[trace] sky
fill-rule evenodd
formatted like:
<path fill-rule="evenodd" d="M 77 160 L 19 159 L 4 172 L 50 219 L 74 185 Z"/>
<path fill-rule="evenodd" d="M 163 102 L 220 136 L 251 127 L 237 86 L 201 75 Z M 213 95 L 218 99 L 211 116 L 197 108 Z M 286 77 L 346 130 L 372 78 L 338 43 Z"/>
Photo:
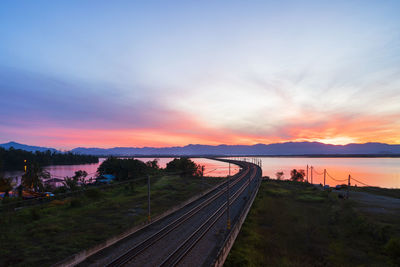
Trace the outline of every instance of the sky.
<path fill-rule="evenodd" d="M 42 1 L 4 0 L 0 6 L 0 143 L 12 141 L 33 145 L 49 146 L 61 149 L 79 147 L 151 146 L 160 147 L 193 144 L 265 144 L 290 141 L 315 141 L 333 144 L 376 142 L 400 144 L 400 1 L 234 1 L 89 1 Z"/>

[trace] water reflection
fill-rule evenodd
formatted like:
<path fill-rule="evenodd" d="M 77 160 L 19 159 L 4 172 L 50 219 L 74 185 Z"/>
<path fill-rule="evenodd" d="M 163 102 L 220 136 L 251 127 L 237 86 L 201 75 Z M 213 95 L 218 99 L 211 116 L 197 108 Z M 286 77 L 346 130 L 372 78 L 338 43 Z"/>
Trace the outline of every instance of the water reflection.
<path fill-rule="evenodd" d="M 291 158 L 285 157 L 260 157 L 262 164 L 263 176 L 270 176 L 272 179 L 276 177 L 276 172 L 284 172 L 285 179 L 289 179 L 291 169 L 302 169 L 306 171 L 308 165 L 314 167 L 313 180 L 313 184 L 323 184 L 324 180 L 324 169 L 326 169 L 329 175 L 338 180 L 347 180 L 349 175 L 355 179 L 351 179 L 351 185 L 364 186 L 359 182 L 372 186 L 376 186 L 388 188 L 400 188 L 400 158 L 305 158 L 295 157 Z M 344 181 L 338 182 L 326 175 L 326 184 L 333 186 L 339 184 L 348 183 Z M 311 172 L 309 169 L 309 181 L 311 178 Z"/>
<path fill-rule="evenodd" d="M 52 178 L 64 179 L 64 177 L 70 177 L 74 176 L 75 172 L 79 170 L 87 171 L 88 175 L 85 179 L 89 181 L 97 176 L 96 172 L 99 166 L 107 158 L 100 158 L 98 163 L 89 164 L 71 165 L 54 165 L 45 167 L 45 170 L 49 171 Z M 229 171 L 229 164 L 224 162 L 217 161 L 203 158 L 191 158 L 195 163 L 200 164 L 205 166 L 205 171 L 204 169 L 205 176 L 216 177 L 224 177 L 228 175 Z M 15 177 L 17 181 L 17 186 L 20 182 L 20 179 L 23 174 L 23 171 L 15 171 L 11 172 L 5 172 L 6 177 Z M 167 163 L 173 160 L 175 158 L 157 158 L 160 167 L 165 168 Z M 231 175 L 233 175 L 239 171 L 238 167 L 232 164 L 231 167 Z M 154 160 L 156 158 L 135 158 L 144 162 L 145 162 Z M 57 183 L 57 186 L 61 185 L 61 183 Z"/>

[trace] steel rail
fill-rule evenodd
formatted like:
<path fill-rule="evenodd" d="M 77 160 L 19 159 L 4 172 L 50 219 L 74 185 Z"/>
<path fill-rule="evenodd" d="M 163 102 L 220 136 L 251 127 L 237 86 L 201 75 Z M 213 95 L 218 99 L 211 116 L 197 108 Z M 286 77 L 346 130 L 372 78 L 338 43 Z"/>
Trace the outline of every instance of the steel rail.
<path fill-rule="evenodd" d="M 159 265 L 159 267 L 170 266 L 175 266 L 180 263 L 183 259 L 193 248 L 205 235 L 211 228 L 220 219 L 222 215 L 224 215 L 227 208 L 226 201 L 201 225 L 197 229 L 197 230 L 190 235 L 186 240 Z M 247 186 L 250 186 L 250 181 L 242 185 L 234 194 L 234 195 L 230 197 L 232 203 L 234 203 L 240 195 L 243 193 Z M 250 180 L 253 180 L 257 173 L 257 169 L 256 168 Z M 191 243 L 189 243 L 199 232 L 201 234 Z M 208 224 L 208 226 L 201 232 L 202 228 Z M 212 220 L 212 221 L 209 225 L 208 223 Z"/>
<path fill-rule="evenodd" d="M 186 221 L 191 218 L 201 210 L 210 204 L 226 192 L 225 186 L 227 181 L 216 188 L 210 196 L 178 218 L 150 236 L 138 244 L 134 247 L 130 249 L 122 255 L 106 265 L 107 266 L 121 266 L 125 264 L 130 261 L 137 256 L 142 252 L 154 244 L 159 240 L 172 231 L 181 225 Z M 247 167 L 245 170 L 235 175 L 236 177 L 232 185 L 234 186 L 246 176 L 250 172 L 250 167 Z M 223 190 L 217 190 L 223 187 Z"/>

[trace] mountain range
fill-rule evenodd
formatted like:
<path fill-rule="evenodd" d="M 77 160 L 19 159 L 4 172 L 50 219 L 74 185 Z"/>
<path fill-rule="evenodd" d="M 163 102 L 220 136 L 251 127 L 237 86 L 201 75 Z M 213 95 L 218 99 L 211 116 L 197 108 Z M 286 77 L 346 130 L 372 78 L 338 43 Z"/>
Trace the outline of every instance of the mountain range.
<path fill-rule="evenodd" d="M 39 151 L 42 152 L 49 150 L 53 152 L 61 152 L 53 148 L 43 147 L 37 146 L 33 146 L 22 144 L 15 142 L 11 141 L 11 142 L 0 144 L 0 148 L 1 147 L 5 149 L 9 149 L 12 147 L 15 149 L 19 149 L 28 151 L 33 152 Z"/>
<path fill-rule="evenodd" d="M 400 145 L 393 144 L 375 143 L 337 145 L 325 144 L 317 142 L 288 142 L 284 143 L 247 145 L 215 145 L 217 146 L 207 145 L 191 144 L 186 146 L 166 147 L 161 148 L 149 147 L 137 148 L 139 147 L 91 148 L 80 147 L 72 149 L 71 152 L 79 154 L 86 154 L 102 156 L 114 155 L 119 156 L 155 156 L 199 156 L 203 155 L 214 156 L 226 156 L 233 155 L 237 156 L 244 155 L 264 155 L 268 156 L 295 155 L 387 155 L 400 154 Z M 25 145 L 14 142 L 10 142 L 5 144 L 0 144 L 0 147 L 8 149 L 12 147 L 29 151 L 47 151 L 45 150 L 58 151 L 57 149 L 42 147 Z"/>

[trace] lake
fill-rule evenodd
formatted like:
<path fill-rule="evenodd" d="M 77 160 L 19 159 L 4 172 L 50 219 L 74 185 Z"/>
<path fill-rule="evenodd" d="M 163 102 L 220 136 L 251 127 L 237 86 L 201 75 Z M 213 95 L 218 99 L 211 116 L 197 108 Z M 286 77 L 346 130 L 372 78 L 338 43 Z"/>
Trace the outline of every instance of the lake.
<path fill-rule="evenodd" d="M 303 169 L 306 173 L 307 165 L 314 167 L 313 180 L 313 184 L 323 184 L 324 180 L 324 169 L 326 169 L 328 174 L 326 177 L 326 184 L 333 186 L 340 184 L 347 184 L 348 175 L 351 175 L 351 185 L 363 186 L 363 184 L 374 186 L 389 188 L 400 188 L 400 158 L 318 158 L 296 157 L 259 157 L 262 161 L 263 176 L 269 176 L 275 178 L 277 172 L 284 171 L 284 178 L 289 180 L 291 169 Z M 311 171 L 309 168 L 309 181 L 311 181 Z M 342 180 L 344 181 L 336 181 L 332 179 Z"/>
<path fill-rule="evenodd" d="M 325 168 L 327 171 L 326 184 L 333 186 L 340 184 L 346 184 L 349 173 L 352 177 L 351 182 L 352 185 L 362 186 L 363 184 L 388 188 L 400 188 L 400 158 L 330 158 L 282 157 L 259 157 L 262 161 L 263 176 L 276 177 L 276 172 L 284 172 L 284 179 L 289 179 L 291 169 L 302 169 L 306 171 L 307 165 L 314 167 L 313 180 L 314 184 L 323 184 L 323 174 Z M 88 178 L 96 176 L 97 167 L 106 159 L 101 158 L 99 162 L 94 164 L 70 165 L 59 165 L 45 167 L 54 178 L 63 178 L 67 176 L 73 176 L 75 171 L 80 170 L 85 170 L 88 174 Z M 192 158 L 197 164 L 201 164 L 205 166 L 205 176 L 227 176 L 229 171 L 228 163 L 221 162 L 203 158 Z M 159 158 L 159 164 L 163 169 L 169 161 L 173 160 L 173 158 Z M 23 172 L 8 172 L 6 176 L 20 176 Z M 235 174 L 239 168 L 231 164 L 231 175 Z M 155 158 L 136 158 L 143 161 L 153 160 Z M 309 179 L 311 183 L 311 172 L 309 169 Z M 335 181 L 331 177 L 337 180 L 344 180 L 342 181 Z M 239 158 L 230 158 L 234 160 Z M 248 162 L 251 159 L 247 158 Z"/>
<path fill-rule="evenodd" d="M 97 169 L 100 165 L 106 158 L 100 158 L 98 163 L 89 164 L 71 165 L 58 165 L 46 166 L 45 169 L 50 173 L 52 178 L 57 178 L 62 179 L 65 177 L 72 177 L 76 171 L 81 170 L 88 172 L 87 180 L 88 179 L 96 177 Z M 205 167 L 204 176 L 216 177 L 227 176 L 229 172 L 229 164 L 224 162 L 217 161 L 203 158 L 192 158 L 192 160 L 198 164 L 204 165 Z M 17 177 L 17 184 L 19 184 L 20 178 L 24 172 L 21 171 L 15 171 L 11 172 L 6 172 L 5 175 L 7 177 Z M 165 168 L 167 163 L 173 160 L 175 158 L 158 158 L 160 168 Z M 231 165 L 231 175 L 233 175 L 239 171 L 238 167 L 234 165 Z M 135 158 L 145 162 L 150 160 L 154 160 L 154 158 Z"/>

